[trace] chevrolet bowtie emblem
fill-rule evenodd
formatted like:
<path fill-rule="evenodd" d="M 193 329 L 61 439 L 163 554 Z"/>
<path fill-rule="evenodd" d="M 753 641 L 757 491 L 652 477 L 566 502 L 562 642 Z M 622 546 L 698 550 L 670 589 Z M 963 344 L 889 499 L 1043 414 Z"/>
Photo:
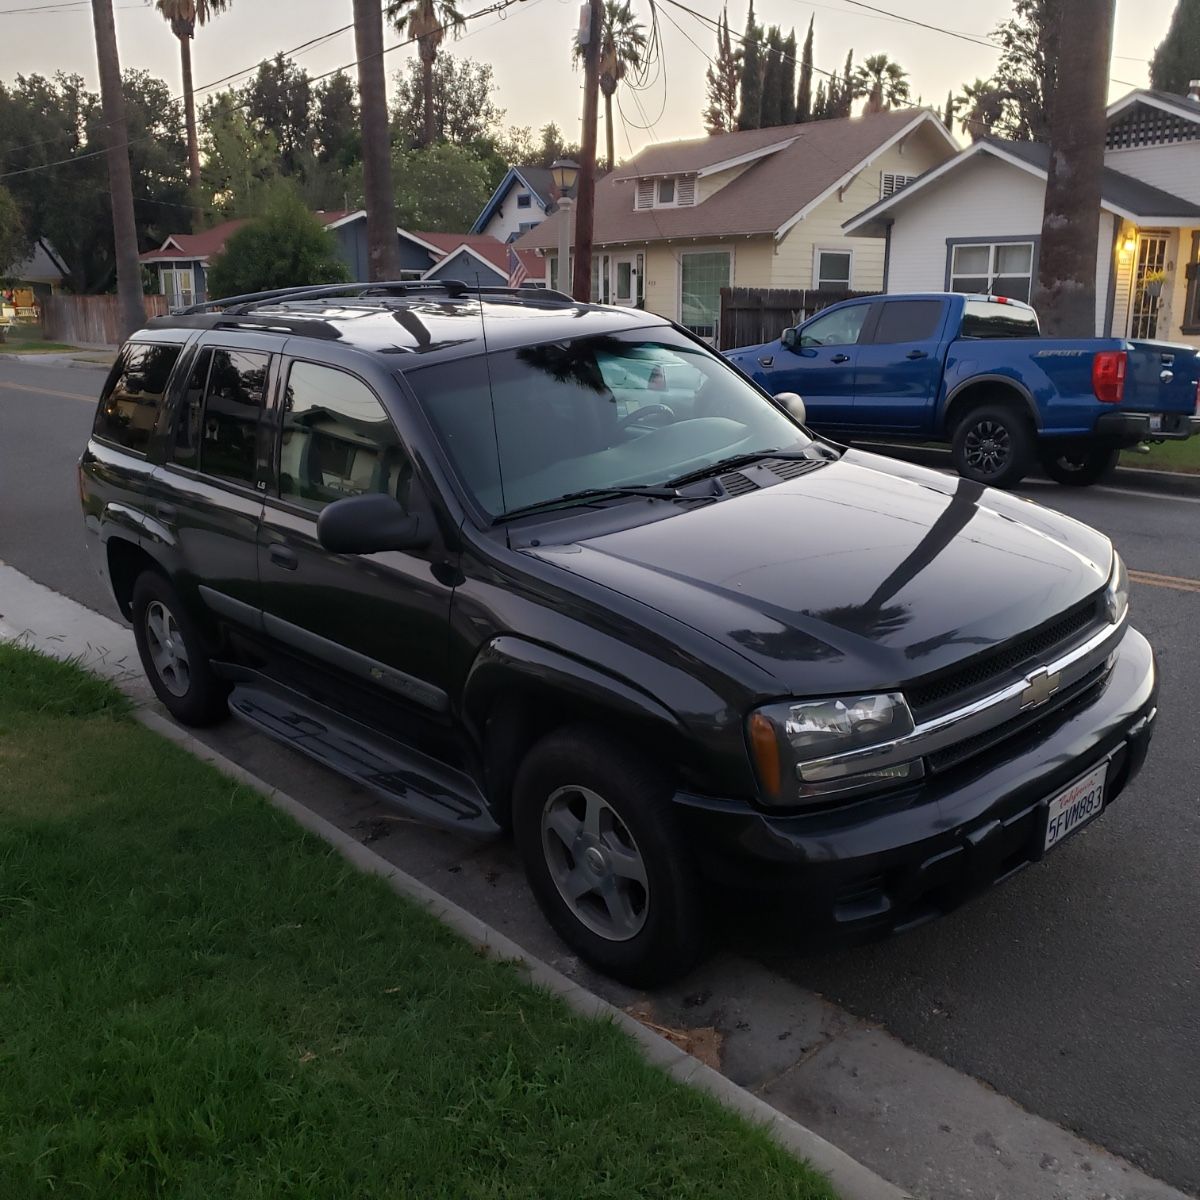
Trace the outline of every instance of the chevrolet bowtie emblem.
<path fill-rule="evenodd" d="M 1046 702 L 1055 693 L 1059 690 L 1061 678 L 1060 673 L 1051 674 L 1043 669 L 1032 674 L 1026 678 L 1026 685 L 1021 695 L 1021 708 L 1025 709 L 1038 706 Z"/>

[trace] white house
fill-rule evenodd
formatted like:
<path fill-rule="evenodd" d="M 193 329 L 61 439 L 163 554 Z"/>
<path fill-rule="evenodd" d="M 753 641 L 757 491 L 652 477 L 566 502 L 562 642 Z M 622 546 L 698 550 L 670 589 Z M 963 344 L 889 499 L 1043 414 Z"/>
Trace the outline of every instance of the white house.
<path fill-rule="evenodd" d="M 555 209 L 559 195 L 550 170 L 544 166 L 511 166 L 481 212 L 470 232 L 475 235 L 486 234 L 502 242 L 510 242 L 537 226 Z"/>
<path fill-rule="evenodd" d="M 1110 107 L 1101 194 L 1100 237 L 1096 268 L 1096 334 L 1200 343 L 1200 100 L 1149 91 L 1134 91 Z M 907 188 L 866 208 L 843 226 L 850 237 L 882 239 L 885 247 L 885 291 L 987 291 L 1028 300 L 1036 277 L 1049 153 L 1047 145 L 985 138 L 914 181 Z"/>

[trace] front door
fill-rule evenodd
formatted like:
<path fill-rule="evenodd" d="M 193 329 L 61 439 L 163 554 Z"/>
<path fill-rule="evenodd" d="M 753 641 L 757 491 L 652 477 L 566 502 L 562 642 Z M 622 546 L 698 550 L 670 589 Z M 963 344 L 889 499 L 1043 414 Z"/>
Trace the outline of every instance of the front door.
<path fill-rule="evenodd" d="M 296 360 L 287 365 L 281 401 L 277 480 L 266 500 L 258 549 L 264 633 L 291 656 L 294 668 L 312 683 L 324 703 L 448 762 L 455 758 L 448 720 L 448 623 L 454 576 L 445 570 L 446 551 L 437 538 L 427 550 L 340 556 L 324 551 L 317 538 L 317 518 L 326 505 L 345 497 L 374 492 L 391 495 L 415 512 L 427 506 L 410 457 L 379 398 L 363 380 L 342 369 Z"/>
<path fill-rule="evenodd" d="M 1131 307 L 1129 337 L 1136 339 L 1154 340 L 1158 335 L 1159 309 L 1164 288 L 1168 238 L 1167 234 L 1142 234 L 1139 238 Z"/>
<path fill-rule="evenodd" d="M 719 328 L 721 289 L 731 285 L 731 257 L 729 251 L 702 251 L 680 253 L 680 324 L 711 344 L 715 344 Z"/>
<path fill-rule="evenodd" d="M 929 299 L 925 300 L 886 300 L 878 303 L 876 313 L 858 347 L 855 375 L 853 419 L 856 429 L 908 433 L 932 425 L 932 408 L 941 386 L 941 337 L 947 309 L 945 300 Z"/>
<path fill-rule="evenodd" d="M 635 283 L 636 279 L 636 258 L 632 255 L 618 255 L 613 258 L 613 304 L 624 307 L 634 307 L 636 303 Z"/>
<path fill-rule="evenodd" d="M 184 267 L 161 268 L 161 291 L 167 296 L 169 307 L 174 308 L 190 306 L 194 301 L 194 286 L 193 267 Z"/>

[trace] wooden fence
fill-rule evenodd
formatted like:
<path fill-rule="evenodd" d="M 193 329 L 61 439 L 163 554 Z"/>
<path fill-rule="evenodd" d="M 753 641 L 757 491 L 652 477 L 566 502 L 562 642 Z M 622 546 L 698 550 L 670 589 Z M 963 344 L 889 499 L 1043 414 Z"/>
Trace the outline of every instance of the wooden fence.
<path fill-rule="evenodd" d="M 49 340 L 76 345 L 116 345 L 122 340 L 120 333 L 119 298 L 115 295 L 59 295 L 50 296 L 44 303 L 42 319 L 45 337 Z M 169 300 L 163 295 L 145 295 L 144 301 L 147 318 L 167 314 Z"/>
<path fill-rule="evenodd" d="M 771 341 L 779 336 L 784 329 L 798 324 L 827 306 L 851 298 L 876 294 L 869 292 L 755 288 L 736 287 L 721 289 L 721 308 L 718 347 L 728 349 Z"/>

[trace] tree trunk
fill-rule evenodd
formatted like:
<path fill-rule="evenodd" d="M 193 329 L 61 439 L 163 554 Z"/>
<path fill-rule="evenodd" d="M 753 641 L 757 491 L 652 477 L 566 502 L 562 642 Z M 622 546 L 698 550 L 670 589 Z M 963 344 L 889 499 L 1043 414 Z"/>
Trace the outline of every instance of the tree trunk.
<path fill-rule="evenodd" d="M 591 295 L 591 261 L 592 257 L 600 55 L 603 24 L 602 0 L 590 0 L 590 36 L 585 49 L 584 64 L 584 102 L 581 157 L 575 204 L 576 222 L 575 255 L 572 295 L 575 300 L 587 303 Z"/>
<path fill-rule="evenodd" d="M 604 95 L 605 101 L 606 133 L 607 169 L 611 173 L 615 168 L 615 155 L 613 113 L 613 93 L 606 91 Z"/>
<path fill-rule="evenodd" d="M 189 172 L 189 184 L 195 202 L 199 203 L 201 179 L 192 66 L 190 50 L 190 36 L 180 36 L 181 67 L 185 112 L 185 119 Z M 199 227 L 201 215 L 200 208 L 196 207 L 196 227 Z"/>
<path fill-rule="evenodd" d="M 1059 24 L 1057 90 L 1051 104 L 1050 161 L 1046 189 L 1037 287 L 1034 298 L 1045 334 L 1060 337 L 1093 337 L 1095 332 L 1096 271 L 1106 128 L 1106 100 L 1115 0 L 1060 0 L 1055 9 Z"/>
<path fill-rule="evenodd" d="M 124 101 L 112 5 L 112 0 L 92 0 L 92 6 L 107 148 L 107 159 L 114 234 L 115 259 L 120 315 L 120 333 L 123 340 L 143 326 L 146 319 L 139 261 Z"/>
<path fill-rule="evenodd" d="M 390 138 L 383 57 L 383 27 L 382 8 L 377 0 L 353 0 L 360 106 L 365 205 L 367 213 L 368 250 L 368 272 L 371 281 L 398 280 L 401 268 L 391 173 Z"/>
<path fill-rule="evenodd" d="M 433 93 L 433 59 L 421 54 L 422 70 L 423 118 L 423 146 L 430 147 L 435 141 Z"/>

